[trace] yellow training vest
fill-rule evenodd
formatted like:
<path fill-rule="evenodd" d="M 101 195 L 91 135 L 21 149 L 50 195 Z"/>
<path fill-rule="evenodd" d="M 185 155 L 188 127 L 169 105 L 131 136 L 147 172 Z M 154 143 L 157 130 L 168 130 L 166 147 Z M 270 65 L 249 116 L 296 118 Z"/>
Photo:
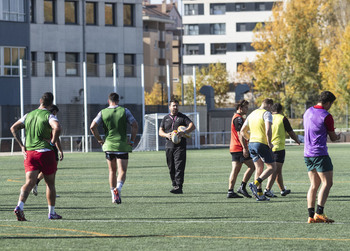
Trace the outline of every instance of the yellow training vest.
<path fill-rule="evenodd" d="M 284 116 L 280 114 L 273 114 L 272 135 L 272 143 L 274 146 L 272 150 L 275 151 L 285 150 L 285 144 L 286 134 L 284 124 L 283 122 Z"/>
<path fill-rule="evenodd" d="M 267 145 L 268 145 L 267 139 L 266 136 L 265 122 L 263 118 L 264 114 L 267 111 L 264 109 L 255 109 L 249 116 L 249 120 L 248 120 L 250 131 L 250 138 L 249 142 L 253 142 L 260 143 Z"/>

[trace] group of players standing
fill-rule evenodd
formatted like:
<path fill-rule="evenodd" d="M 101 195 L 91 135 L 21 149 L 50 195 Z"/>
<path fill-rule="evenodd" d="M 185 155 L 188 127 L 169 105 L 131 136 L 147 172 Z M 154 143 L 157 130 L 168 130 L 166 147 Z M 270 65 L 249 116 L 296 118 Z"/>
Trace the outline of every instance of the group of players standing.
<path fill-rule="evenodd" d="M 228 198 L 242 198 L 241 194 L 246 197 L 251 198 L 246 189 L 247 183 L 255 170 L 255 177 L 254 182 L 249 183 L 249 187 L 257 201 L 268 201 L 270 197 L 276 197 L 271 189 L 275 179 L 280 189 L 283 197 L 292 192 L 283 185 L 282 168 L 285 157 L 285 147 L 286 131 L 294 141 L 300 145 L 300 141 L 294 132 L 288 120 L 282 113 L 283 108 L 280 103 L 273 104 L 273 99 L 265 99 L 260 107 L 252 112 L 245 120 L 244 117 L 248 112 L 249 101 L 243 100 L 237 106 L 237 110 L 232 119 L 230 149 L 232 160 L 232 170 L 229 180 Z M 48 219 L 62 219 L 55 211 L 55 176 L 57 169 L 57 157 L 54 152 L 55 145 L 59 146 L 62 161 L 63 155 L 59 142 L 60 127 L 57 117 L 48 110 L 52 107 L 53 99 L 52 93 L 44 93 L 41 99 L 39 108 L 27 114 L 12 125 L 11 131 L 15 139 L 19 144 L 25 158 L 24 163 L 26 175 L 26 183 L 22 186 L 18 204 L 14 210 L 18 221 L 25 221 L 23 207 L 29 195 L 30 191 L 36 185 L 40 171 L 45 179 L 49 211 Z M 325 91 L 320 94 L 317 105 L 309 108 L 304 115 L 304 156 L 311 185 L 307 196 L 309 217 L 308 223 L 324 222 L 329 223 L 335 222 L 325 215 L 323 211 L 333 180 L 333 166 L 327 151 L 327 134 L 332 141 L 340 140 L 340 135 L 335 133 L 332 115 L 328 112 L 336 98 L 331 92 Z M 113 203 L 121 204 L 121 190 L 125 181 L 129 155 L 135 140 L 138 129 L 138 124 L 129 110 L 119 105 L 119 94 L 111 93 L 108 98 L 109 107 L 101 110 L 91 124 L 90 128 L 92 133 L 105 153 L 109 171 L 109 182 Z M 170 100 L 169 105 L 169 114 L 164 117 L 160 125 L 159 136 L 166 138 L 166 159 L 173 188 L 170 192 L 176 194 L 182 194 L 186 161 L 186 142 L 185 135 L 195 130 L 194 124 L 186 115 L 179 112 L 178 107 L 180 103 L 176 100 Z M 236 193 L 233 191 L 236 180 L 243 163 L 249 167 L 244 174 L 242 182 Z M 171 141 L 171 132 L 180 126 L 186 126 L 185 131 L 177 133 L 181 140 L 177 145 Z M 25 146 L 17 135 L 17 131 L 26 128 L 26 141 Z M 105 133 L 105 140 L 101 138 L 97 128 L 102 123 Z M 131 138 L 127 137 L 127 124 L 131 125 Z M 266 190 L 262 191 L 262 182 L 267 179 Z M 317 190 L 322 185 L 318 194 L 317 211 L 315 207 Z M 267 167 L 264 171 L 264 163 Z"/>

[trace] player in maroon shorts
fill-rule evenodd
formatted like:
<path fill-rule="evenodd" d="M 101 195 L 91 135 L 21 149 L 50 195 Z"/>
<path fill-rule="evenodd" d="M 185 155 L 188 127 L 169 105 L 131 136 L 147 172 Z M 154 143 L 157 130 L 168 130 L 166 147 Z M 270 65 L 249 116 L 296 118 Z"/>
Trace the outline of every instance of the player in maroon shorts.
<path fill-rule="evenodd" d="M 53 95 L 49 92 L 45 92 L 40 100 L 40 104 L 39 108 L 32 111 L 25 115 L 11 126 L 11 133 L 20 146 L 25 159 L 24 164 L 26 175 L 26 181 L 21 190 L 18 203 L 14 211 L 18 221 L 26 221 L 23 210 L 24 205 L 37 179 L 39 172 L 43 172 L 46 185 L 46 192 L 49 210 L 48 219 L 61 219 L 62 217 L 55 212 L 56 189 L 55 188 L 55 176 L 57 169 L 57 164 L 53 147 L 57 141 L 61 130 L 60 124 L 55 116 L 50 113 L 49 109 L 53 102 Z M 25 146 L 17 135 L 17 131 L 26 128 L 26 135 Z"/>

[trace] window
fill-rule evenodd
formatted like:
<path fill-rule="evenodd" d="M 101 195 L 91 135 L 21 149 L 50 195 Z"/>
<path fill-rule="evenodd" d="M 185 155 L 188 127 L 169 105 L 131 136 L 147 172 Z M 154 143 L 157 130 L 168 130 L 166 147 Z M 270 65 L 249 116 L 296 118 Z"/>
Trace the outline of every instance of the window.
<path fill-rule="evenodd" d="M 56 53 L 52 52 L 45 52 L 45 76 L 52 76 L 52 61 L 56 61 L 57 59 Z M 55 71 L 57 68 L 57 64 L 55 64 Z"/>
<path fill-rule="evenodd" d="M 266 10 L 266 6 L 265 3 L 256 3 L 257 7 L 256 6 L 256 10 L 261 11 L 265 11 Z"/>
<path fill-rule="evenodd" d="M 235 50 L 240 51 L 255 51 L 254 47 L 251 46 L 251 43 L 237 43 L 237 47 L 236 47 L 237 49 Z"/>
<path fill-rule="evenodd" d="M 75 1 L 65 1 L 65 24 L 77 24 L 77 2 Z"/>
<path fill-rule="evenodd" d="M 106 72 L 106 77 L 110 77 L 113 76 L 113 63 L 116 63 L 116 54 L 108 53 L 105 56 Z"/>
<path fill-rule="evenodd" d="M 87 76 L 98 76 L 98 60 L 97 62 L 98 54 L 96 53 L 87 53 L 86 56 L 86 62 L 87 60 L 86 66 L 87 72 Z"/>
<path fill-rule="evenodd" d="M 212 55 L 219 54 L 226 54 L 227 46 L 226 44 L 222 43 L 218 44 L 211 44 L 211 53 Z"/>
<path fill-rule="evenodd" d="M 97 14 L 96 3 L 94 2 L 86 2 L 86 24 L 89 25 L 96 25 L 97 23 L 96 12 Z"/>
<path fill-rule="evenodd" d="M 204 44 L 185 44 L 185 55 L 204 55 Z"/>
<path fill-rule="evenodd" d="M 105 25 L 108 26 L 114 26 L 115 24 L 115 17 L 114 12 L 115 14 L 115 5 L 112 3 L 105 3 Z"/>
<path fill-rule="evenodd" d="M 35 52 L 31 52 L 31 76 L 37 76 L 37 53 Z"/>
<path fill-rule="evenodd" d="M 19 76 L 19 60 L 22 59 L 23 61 L 23 74 L 26 75 L 26 64 L 25 60 L 26 58 L 26 49 L 24 48 L 8 47 L 0 47 L 0 56 L 1 54 L 0 63 L 0 75 L 5 76 Z M 3 66 L 2 64 L 3 61 Z"/>
<path fill-rule="evenodd" d="M 45 0 L 44 3 L 44 23 L 55 23 L 55 1 L 53 0 Z"/>
<path fill-rule="evenodd" d="M 135 54 L 124 54 L 124 76 L 127 77 L 135 77 L 135 69 L 134 71 L 135 65 Z"/>
<path fill-rule="evenodd" d="M 30 2 L 30 22 L 33 23 L 35 22 L 35 2 L 36 1 L 32 0 Z"/>
<path fill-rule="evenodd" d="M 222 15 L 226 13 L 226 5 L 224 4 L 210 4 L 210 14 L 213 15 Z"/>
<path fill-rule="evenodd" d="M 215 35 L 225 35 L 225 27 L 226 27 L 224 23 L 220 23 L 216 24 L 210 24 L 210 34 Z"/>
<path fill-rule="evenodd" d="M 236 6 L 236 11 L 239 11 L 247 9 L 246 8 L 246 7 L 245 3 L 237 3 Z"/>
<path fill-rule="evenodd" d="M 123 16 L 124 22 L 124 26 L 134 26 L 134 5 L 132 4 L 124 4 L 123 7 L 123 12 L 124 18 Z"/>
<path fill-rule="evenodd" d="M 78 53 L 66 53 L 66 76 L 78 76 L 79 74 L 79 65 L 78 61 L 79 55 Z"/>
<path fill-rule="evenodd" d="M 185 15 L 203 15 L 204 13 L 204 5 L 202 4 L 185 4 Z"/>
<path fill-rule="evenodd" d="M 253 31 L 257 23 L 255 22 L 251 22 L 253 23 L 236 23 L 236 31 L 239 32 L 246 32 Z M 263 22 L 262 25 L 265 25 Z"/>
<path fill-rule="evenodd" d="M 184 35 L 199 35 L 199 25 L 197 24 L 186 24 L 184 28 L 185 29 L 184 31 Z"/>
<path fill-rule="evenodd" d="M 26 1 L 24 0 L 2 0 L 2 8 L 3 20 L 10 21 L 20 22 L 24 22 L 25 20 L 25 5 Z M 1 7 L 0 9 L 1 11 Z"/>

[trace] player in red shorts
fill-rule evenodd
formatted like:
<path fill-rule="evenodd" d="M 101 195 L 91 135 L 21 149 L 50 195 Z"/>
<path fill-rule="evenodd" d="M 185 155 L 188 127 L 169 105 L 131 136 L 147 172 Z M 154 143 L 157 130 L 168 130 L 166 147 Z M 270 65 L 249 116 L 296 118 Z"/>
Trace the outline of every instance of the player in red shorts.
<path fill-rule="evenodd" d="M 56 189 L 55 188 L 55 176 L 57 169 L 57 164 L 53 147 L 57 141 L 61 130 L 60 125 L 56 117 L 48 110 L 51 106 L 53 102 L 53 95 L 49 92 L 45 92 L 40 100 L 40 105 L 38 109 L 32 111 L 25 115 L 11 126 L 11 132 L 21 148 L 24 156 L 24 164 L 26 175 L 26 181 L 21 190 L 18 203 L 14 211 L 18 221 L 26 221 L 23 210 L 24 204 L 28 197 L 31 190 L 35 185 L 39 172 L 43 173 L 47 187 L 46 190 L 49 212 L 48 217 L 50 219 L 61 219 L 62 217 L 55 212 Z M 26 135 L 25 146 L 17 135 L 17 131 L 26 128 Z"/>

